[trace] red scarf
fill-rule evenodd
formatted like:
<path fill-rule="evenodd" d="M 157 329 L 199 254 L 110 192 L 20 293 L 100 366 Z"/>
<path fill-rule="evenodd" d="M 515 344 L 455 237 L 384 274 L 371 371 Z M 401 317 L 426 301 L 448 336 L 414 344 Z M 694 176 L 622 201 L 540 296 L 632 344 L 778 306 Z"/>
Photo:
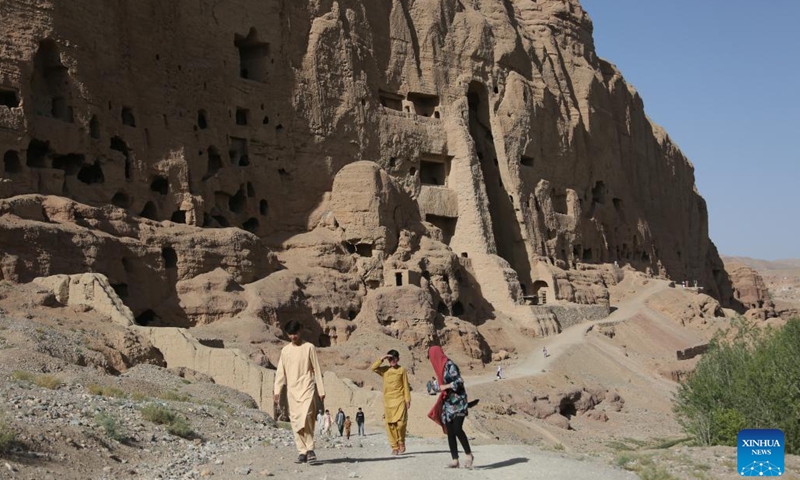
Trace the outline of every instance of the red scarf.
<path fill-rule="evenodd" d="M 431 346 L 428 351 L 428 357 L 436 374 L 440 387 L 444 384 L 444 369 L 448 359 L 441 348 L 438 346 Z M 444 396 L 444 391 L 440 391 L 439 395 L 435 404 L 428 414 L 429 418 L 442 427 L 444 433 L 447 433 L 446 426 L 442 423 L 441 416 L 443 408 Z"/>

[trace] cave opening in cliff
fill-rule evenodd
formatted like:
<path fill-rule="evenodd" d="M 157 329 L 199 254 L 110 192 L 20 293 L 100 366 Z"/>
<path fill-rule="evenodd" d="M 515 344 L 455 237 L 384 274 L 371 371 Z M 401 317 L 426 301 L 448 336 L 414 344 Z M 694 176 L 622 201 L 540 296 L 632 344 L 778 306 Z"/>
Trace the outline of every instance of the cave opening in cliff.
<path fill-rule="evenodd" d="M 372 257 L 373 253 L 373 245 L 368 243 L 359 243 L 355 245 L 355 250 L 356 254 L 362 257 Z"/>
<path fill-rule="evenodd" d="M 426 214 L 424 219 L 428 222 L 439 228 L 442 232 L 443 242 L 449 246 L 451 240 L 455 233 L 458 217 L 447 217 L 436 215 Z"/>
<path fill-rule="evenodd" d="M 44 142 L 34 138 L 30 140 L 26 153 L 26 166 L 33 168 L 48 168 L 49 166 L 47 162 L 49 156 L 51 152 L 50 149 L 49 142 Z"/>
<path fill-rule="evenodd" d="M 268 213 L 268 204 L 267 200 L 263 199 L 261 199 L 259 203 L 259 208 L 260 214 L 265 217 Z"/>
<path fill-rule="evenodd" d="M 52 168 L 63 170 L 65 175 L 69 176 L 73 176 L 77 174 L 83 166 L 85 158 L 84 155 L 76 154 L 69 154 L 65 155 L 54 156 L 52 160 Z"/>
<path fill-rule="evenodd" d="M 241 107 L 236 107 L 235 120 L 236 125 L 243 126 L 248 125 L 249 110 Z"/>
<path fill-rule="evenodd" d="M 407 99 L 413 103 L 416 114 L 427 117 L 432 117 L 436 109 L 439 105 L 439 97 L 436 95 L 412 92 L 408 92 Z"/>
<path fill-rule="evenodd" d="M 177 210 L 171 215 L 170 220 L 172 223 L 186 224 L 186 212 L 182 210 Z"/>
<path fill-rule="evenodd" d="M 403 276 L 402 272 L 395 272 L 395 286 L 402 286 L 403 284 Z"/>
<path fill-rule="evenodd" d="M 100 124 L 98 119 L 96 115 L 93 115 L 91 118 L 89 123 L 90 137 L 94 139 L 100 139 Z"/>
<path fill-rule="evenodd" d="M 70 103 L 70 90 L 69 71 L 62 63 L 58 47 L 54 40 L 48 38 L 39 42 L 39 47 L 34 57 L 34 71 L 31 84 L 33 96 L 34 112 L 38 115 L 52 117 L 62 121 L 73 122 L 73 109 Z"/>
<path fill-rule="evenodd" d="M 212 177 L 216 174 L 222 169 L 223 165 L 222 158 L 218 151 L 216 147 L 210 145 L 207 150 L 207 170 L 206 174 L 203 178 L 204 181 Z"/>
<path fill-rule="evenodd" d="M 241 166 L 249 165 L 248 150 L 248 143 L 247 139 L 235 137 L 230 137 L 229 155 L 230 161 L 232 165 Z"/>
<path fill-rule="evenodd" d="M 176 251 L 171 247 L 162 247 L 162 256 L 164 263 L 165 268 L 168 269 L 177 268 L 178 258 Z"/>
<path fill-rule="evenodd" d="M 8 174 L 18 173 L 22 170 L 22 166 L 20 160 L 19 153 L 14 150 L 9 150 L 5 152 L 3 159 L 4 168 L 4 172 Z"/>
<path fill-rule="evenodd" d="M 6 87 L 0 86 L 0 106 L 5 106 L 9 108 L 15 108 L 19 106 L 19 97 L 17 91 L 13 89 Z"/>
<path fill-rule="evenodd" d="M 124 141 L 120 137 L 116 136 L 111 138 L 110 143 L 110 149 L 119 152 L 123 154 L 125 163 L 124 168 L 125 179 L 131 179 L 132 171 L 132 164 L 130 152 L 130 149 Z"/>
<path fill-rule="evenodd" d="M 164 176 L 160 175 L 156 175 L 151 182 L 150 186 L 150 190 L 154 192 L 158 193 L 162 195 L 167 195 L 169 192 L 169 180 Z"/>
<path fill-rule="evenodd" d="M 99 160 L 96 160 L 92 165 L 84 165 L 78 172 L 77 176 L 78 180 L 88 185 L 95 184 L 102 184 L 105 180 L 103 172 Z"/>
<path fill-rule="evenodd" d="M 234 44 L 239 52 L 239 74 L 241 78 L 261 82 L 265 81 L 267 74 L 267 58 L 269 54 L 269 44 L 259 40 L 257 30 L 251 27 L 246 37 L 238 34 L 234 34 Z"/>
<path fill-rule="evenodd" d="M 208 124 L 207 113 L 206 111 L 202 109 L 198 111 L 197 118 L 197 125 L 199 129 L 204 130 L 208 128 Z"/>
<path fill-rule="evenodd" d="M 398 111 L 402 111 L 402 105 L 403 97 L 397 94 L 379 90 L 379 99 L 382 106 L 388 109 Z"/>
<path fill-rule="evenodd" d="M 122 192 L 118 192 L 112 197 L 111 201 L 112 205 L 117 206 L 115 207 L 126 209 L 130 206 L 130 201 L 129 197 L 126 193 Z"/>
<path fill-rule="evenodd" d="M 143 208 L 140 214 L 141 217 L 155 221 L 158 220 L 158 213 L 157 208 L 152 201 L 148 201 Z"/>
<path fill-rule="evenodd" d="M 432 185 L 437 186 L 442 185 L 446 185 L 447 171 L 447 165 L 443 162 L 427 160 L 420 160 L 420 180 L 423 185 Z"/>
<path fill-rule="evenodd" d="M 540 280 L 538 280 L 533 283 L 531 292 L 533 299 L 533 303 L 536 304 L 543 305 L 547 303 L 547 298 L 546 294 L 548 286 L 547 282 Z"/>
<path fill-rule="evenodd" d="M 228 207 L 231 212 L 237 213 L 241 213 L 245 210 L 247 203 L 247 198 L 243 188 L 240 188 L 235 195 L 230 197 L 228 203 Z"/>
<path fill-rule="evenodd" d="M 469 129 L 480 164 L 489 205 L 489 211 L 492 227 L 492 233 L 497 249 L 497 254 L 506 260 L 517 273 L 520 281 L 529 285 L 531 268 L 527 250 L 510 196 L 501 177 L 501 169 L 494 166 L 494 159 L 498 158 L 492 129 L 490 107 L 487 87 L 480 82 L 474 81 L 469 84 L 467 96 L 469 116 Z"/>
<path fill-rule="evenodd" d="M 534 158 L 532 157 L 524 155 L 520 157 L 520 164 L 523 166 L 529 167 L 533 167 L 534 165 Z"/>
<path fill-rule="evenodd" d="M 249 218 L 248 220 L 243 223 L 243 229 L 254 234 L 258 232 L 259 227 L 259 223 L 258 219 L 254 218 Z"/>
<path fill-rule="evenodd" d="M 132 108 L 128 107 L 123 107 L 121 111 L 121 119 L 123 124 L 131 127 L 135 127 L 136 123 Z"/>
<path fill-rule="evenodd" d="M 135 321 L 137 325 L 143 326 L 147 326 L 158 322 L 158 318 L 153 310 L 148 309 L 136 317 Z"/>

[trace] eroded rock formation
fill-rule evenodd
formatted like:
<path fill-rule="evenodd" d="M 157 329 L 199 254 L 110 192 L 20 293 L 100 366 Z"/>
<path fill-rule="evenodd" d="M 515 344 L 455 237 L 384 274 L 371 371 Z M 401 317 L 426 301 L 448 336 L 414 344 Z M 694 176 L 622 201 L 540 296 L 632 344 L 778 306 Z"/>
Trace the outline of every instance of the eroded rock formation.
<path fill-rule="evenodd" d="M 318 346 L 344 342 L 357 325 L 366 325 L 415 344 L 450 340 L 476 359 L 490 354 L 479 333 L 449 317 L 480 324 L 499 311 L 518 319 L 525 330 L 542 336 L 560 330 L 557 317 L 525 306 L 544 303 L 609 305 L 608 286 L 619 280 L 616 264 L 678 279 L 695 279 L 715 297 L 729 282 L 708 233 L 706 204 L 694 188 L 693 167 L 662 130 L 645 116 L 642 100 L 613 64 L 596 57 L 591 21 L 576 0 L 504 2 L 493 0 L 298 1 L 166 2 L 109 3 L 98 0 L 47 3 L 17 0 L 0 3 L 5 34 L 0 39 L 0 190 L 1 278 L 23 282 L 48 274 L 104 273 L 141 324 L 189 326 L 245 316 L 275 327 L 289 318 L 301 318 Z"/>

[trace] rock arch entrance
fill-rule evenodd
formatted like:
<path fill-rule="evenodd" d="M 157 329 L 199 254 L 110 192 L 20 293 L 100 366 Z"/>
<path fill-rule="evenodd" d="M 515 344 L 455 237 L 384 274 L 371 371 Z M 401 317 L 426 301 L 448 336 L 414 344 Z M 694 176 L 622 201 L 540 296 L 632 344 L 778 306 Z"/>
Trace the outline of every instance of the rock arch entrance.
<path fill-rule="evenodd" d="M 546 281 L 538 280 L 533 283 L 532 290 L 533 303 L 539 305 L 543 305 L 547 303 L 547 293 L 548 285 Z"/>

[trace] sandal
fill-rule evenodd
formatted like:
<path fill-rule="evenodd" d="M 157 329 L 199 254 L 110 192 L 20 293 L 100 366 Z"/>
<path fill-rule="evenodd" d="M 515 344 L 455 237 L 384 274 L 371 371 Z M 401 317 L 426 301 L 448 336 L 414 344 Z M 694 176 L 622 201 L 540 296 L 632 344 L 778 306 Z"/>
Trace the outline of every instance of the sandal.
<path fill-rule="evenodd" d="M 457 459 L 455 459 L 446 465 L 448 467 L 446 468 L 451 468 L 455 469 L 459 468 L 459 460 Z"/>
<path fill-rule="evenodd" d="M 471 470 L 473 467 L 474 455 L 472 454 L 468 454 L 465 463 L 464 467 Z"/>

